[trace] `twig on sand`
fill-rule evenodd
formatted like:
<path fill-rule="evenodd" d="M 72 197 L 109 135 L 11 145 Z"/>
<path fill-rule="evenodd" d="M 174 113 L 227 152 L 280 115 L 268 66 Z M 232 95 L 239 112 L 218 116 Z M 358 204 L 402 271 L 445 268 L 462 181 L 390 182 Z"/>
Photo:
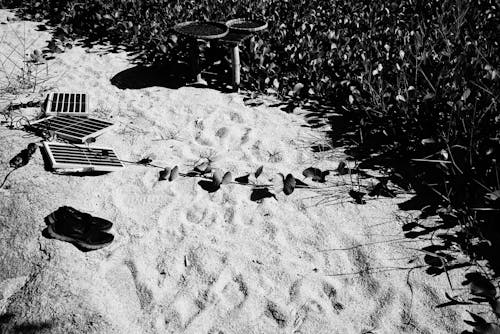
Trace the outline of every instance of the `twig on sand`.
<path fill-rule="evenodd" d="M 406 242 L 404 243 L 416 242 L 424 240 L 428 240 L 423 238 L 415 239 L 410 240 L 406 238 L 399 238 L 395 239 L 392 239 L 380 241 L 376 241 L 364 244 L 360 244 L 345 248 L 332 248 L 328 249 L 318 250 L 318 253 L 334 251 L 344 251 L 353 250 L 358 248 L 377 244 L 389 243 Z"/>
<path fill-rule="evenodd" d="M 392 271 L 409 270 L 410 270 L 427 267 L 426 265 L 418 265 L 420 266 L 408 267 L 381 267 L 369 268 L 355 272 L 343 273 L 325 274 L 325 276 L 335 277 L 342 276 L 360 275 L 368 273 L 372 274 L 375 273 L 379 273 Z"/>

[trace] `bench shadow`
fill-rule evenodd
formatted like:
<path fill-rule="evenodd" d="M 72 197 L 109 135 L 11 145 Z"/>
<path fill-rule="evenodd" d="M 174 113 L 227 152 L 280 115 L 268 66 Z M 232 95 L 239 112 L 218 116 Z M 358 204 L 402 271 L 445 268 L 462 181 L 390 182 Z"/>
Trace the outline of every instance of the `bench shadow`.
<path fill-rule="evenodd" d="M 152 87 L 162 87 L 172 89 L 178 89 L 186 86 L 211 88 L 225 92 L 229 92 L 229 75 L 227 69 L 223 66 L 213 65 L 202 72 L 203 79 L 207 81 L 207 86 L 192 85 L 193 79 L 192 71 L 188 63 L 178 61 L 170 61 L 151 65 L 137 65 L 120 72 L 111 78 L 111 84 L 120 89 L 140 89 Z"/>

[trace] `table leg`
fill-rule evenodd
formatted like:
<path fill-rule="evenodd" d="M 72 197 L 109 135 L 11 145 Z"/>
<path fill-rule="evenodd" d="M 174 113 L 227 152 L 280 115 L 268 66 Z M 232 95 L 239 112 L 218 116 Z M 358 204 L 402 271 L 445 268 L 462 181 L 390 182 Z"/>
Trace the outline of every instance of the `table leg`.
<path fill-rule="evenodd" d="M 232 55 L 232 59 L 233 85 L 233 90 L 238 91 L 239 91 L 240 79 L 240 64 L 239 47 L 240 46 L 236 45 L 232 47 L 232 52 L 231 57 Z"/>

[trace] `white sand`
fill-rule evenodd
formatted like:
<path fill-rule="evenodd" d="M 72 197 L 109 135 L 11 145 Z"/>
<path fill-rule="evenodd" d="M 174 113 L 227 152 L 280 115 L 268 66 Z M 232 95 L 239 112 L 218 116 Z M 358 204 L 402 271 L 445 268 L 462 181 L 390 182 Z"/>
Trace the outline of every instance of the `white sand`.
<path fill-rule="evenodd" d="M 289 198 L 280 193 L 277 201 L 269 197 L 259 204 L 250 200 L 251 187 L 228 184 L 211 195 L 200 187 L 196 178 L 180 178 L 174 182 L 158 181 L 158 169 L 128 164 L 122 171 L 95 177 L 62 176 L 44 170 L 42 155 L 38 151 L 31 162 L 13 173 L 0 191 L 0 328 L 3 332 L 72 333 L 458 333 L 466 327 L 462 319 L 468 317 L 461 308 L 436 308 L 450 289 L 445 276 L 431 277 L 424 272 L 425 268 L 405 269 L 424 264 L 422 253 L 414 250 L 427 244 L 403 239 L 402 224 L 407 214 L 395 210 L 403 198 L 374 200 L 365 205 L 349 204 L 313 205 L 326 196 L 313 191 L 298 189 Z M 262 181 L 266 182 L 278 172 L 302 178 L 301 171 L 310 166 L 335 169 L 342 154 L 336 153 L 336 159 L 324 160 L 307 147 L 322 134 L 303 126 L 305 118 L 265 106 L 250 108 L 244 105 L 242 96 L 213 90 L 186 87 L 175 90 L 158 87 L 134 90 L 119 90 L 109 80 L 118 73 L 133 66 L 123 53 L 90 53 L 76 46 L 50 62 L 50 72 L 60 78 L 51 82 L 54 90 L 89 93 L 95 116 L 113 121 L 117 126 L 100 137 L 94 145 L 113 147 L 121 159 L 135 161 L 154 154 L 153 163 L 163 166 L 179 165 L 182 172 L 188 172 L 201 155 L 217 155 L 215 166 L 240 177 L 264 165 Z M 101 250 L 84 253 L 71 244 L 43 237 L 44 218 L 63 204 L 114 221 L 115 242 Z M 40 142 L 40 138 L 1 126 L 0 177 L 9 172 L 8 161 L 31 142 Z M 37 43 L 42 47 L 49 33 L 35 32 L 35 23 L 15 22 L 0 26 L 0 32 L 27 29 L 30 37 L 42 36 Z M 329 193 L 347 199 L 347 191 L 333 188 L 334 183 L 350 181 L 348 177 L 329 176 L 323 187 L 331 187 Z M 460 277 L 452 271 L 452 281 L 459 287 Z M 33 115 L 38 110 L 22 109 L 24 115 Z M 0 22 L 4 22 L 7 12 L 0 11 Z M 279 162 L 269 156 L 276 152 Z M 176 139 L 168 139 L 170 134 L 177 134 Z"/>

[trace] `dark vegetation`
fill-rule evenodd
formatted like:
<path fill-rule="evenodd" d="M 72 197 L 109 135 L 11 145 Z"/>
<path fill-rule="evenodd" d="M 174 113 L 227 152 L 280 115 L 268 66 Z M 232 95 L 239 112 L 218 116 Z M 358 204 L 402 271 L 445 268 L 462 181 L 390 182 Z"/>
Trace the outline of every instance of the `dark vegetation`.
<path fill-rule="evenodd" d="M 47 0 L 0 1 L 5 6 L 21 5 L 20 14 L 31 19 L 47 19 L 63 37 L 84 38 L 85 43 L 108 43 L 114 47 L 124 47 L 142 65 L 176 61 L 187 55 L 183 42 L 170 28 L 177 23 L 190 20 L 225 21 L 235 17 L 264 18 L 269 24 L 269 29 L 259 35 L 242 53 L 242 81 L 250 90 L 277 94 L 287 101 L 287 111 L 293 111 L 293 106 L 302 105 L 310 109 L 309 120 L 314 126 L 327 110 L 339 115 L 329 119 L 335 130 L 331 138 L 335 144 L 347 146 L 354 157 L 362 162 L 359 166 L 385 168 L 391 181 L 416 191 L 416 198 L 401 204 L 401 209 L 420 209 L 422 218 L 438 215 L 440 219 L 431 227 L 418 221 L 407 223 L 404 228 L 409 238 L 428 236 L 434 243 L 425 252 L 430 274 L 437 274 L 465 264 L 456 260 L 458 253 L 467 254 L 470 266 L 477 272 L 466 279 L 477 298 L 467 303 L 487 302 L 498 317 L 500 310 L 496 287 L 490 288 L 500 274 L 500 174 L 498 163 L 500 156 L 500 115 L 498 107 L 500 95 L 500 3 L 493 0 L 396 1 L 256 0 L 145 1 L 127 0 L 93 1 Z M 450 296 L 450 304 L 465 304 Z"/>

